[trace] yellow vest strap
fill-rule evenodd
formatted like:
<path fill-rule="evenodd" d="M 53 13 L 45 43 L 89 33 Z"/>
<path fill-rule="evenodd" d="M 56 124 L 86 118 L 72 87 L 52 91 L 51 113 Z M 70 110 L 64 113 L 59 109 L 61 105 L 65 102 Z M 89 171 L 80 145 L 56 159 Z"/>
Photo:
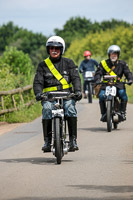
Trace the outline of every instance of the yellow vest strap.
<path fill-rule="evenodd" d="M 57 91 L 57 89 L 58 91 L 57 86 L 52 87 L 44 88 L 43 91 L 44 92 Z M 72 85 L 71 83 L 67 85 L 63 85 L 63 89 L 67 89 L 73 86 Z"/>
<path fill-rule="evenodd" d="M 56 91 L 57 89 L 56 85 L 55 87 L 44 88 L 43 91 L 44 92 Z"/>
<path fill-rule="evenodd" d="M 105 60 L 102 60 L 101 62 L 103 67 L 105 70 L 106 71 L 111 75 L 114 76 L 112 75 L 117 75 L 112 71 L 111 70 L 108 66 Z"/>
<path fill-rule="evenodd" d="M 117 76 L 108 66 L 105 60 L 102 60 L 101 62 L 103 67 L 105 70 L 106 71 L 110 74 L 109 75 L 113 76 L 113 75 Z M 120 78 L 120 83 L 122 81 Z M 108 81 L 104 81 L 102 82 L 106 82 Z M 113 81 L 116 82 L 116 80 Z"/>
<path fill-rule="evenodd" d="M 44 60 L 47 66 L 51 72 L 55 77 L 62 85 L 62 86 L 63 89 L 67 89 L 73 86 L 71 85 L 73 84 L 68 84 L 66 80 L 58 71 L 54 66 L 50 59 L 48 58 Z M 45 87 L 44 92 L 53 91 L 57 90 L 57 86 L 53 87 L 46 88 Z"/>

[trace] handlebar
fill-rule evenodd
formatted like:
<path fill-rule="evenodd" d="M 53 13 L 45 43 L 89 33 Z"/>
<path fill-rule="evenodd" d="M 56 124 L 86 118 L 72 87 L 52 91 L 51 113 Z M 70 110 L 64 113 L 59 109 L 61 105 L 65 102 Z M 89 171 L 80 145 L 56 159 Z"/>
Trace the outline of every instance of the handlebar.
<path fill-rule="evenodd" d="M 121 82 L 114 82 L 109 85 L 113 84 L 111 85 L 116 85 L 118 83 L 127 84 L 127 85 L 131 83 L 127 81 L 123 81 Z M 97 85 L 108 85 L 110 83 L 108 82 L 102 82 L 102 81 L 98 83 L 94 83 Z"/>
<path fill-rule="evenodd" d="M 68 99 L 72 98 L 76 96 L 76 94 L 68 92 L 63 92 L 59 91 L 61 92 L 51 92 L 43 93 L 41 96 L 42 100 L 46 100 L 44 101 L 51 100 L 64 99 Z"/>
<path fill-rule="evenodd" d="M 128 84 L 126 85 L 132 84 L 130 82 L 126 81 L 120 81 L 122 82 L 118 81 L 121 79 L 116 75 L 111 75 L 113 76 L 109 75 L 105 75 L 103 76 L 103 80 L 107 81 L 108 82 L 104 82 L 100 81 L 98 84 L 98 82 L 94 84 L 98 85 L 102 84 L 103 85 L 109 85 L 107 84 L 112 85 L 116 85 L 117 83 Z M 116 80 L 116 82 L 113 81 Z"/>

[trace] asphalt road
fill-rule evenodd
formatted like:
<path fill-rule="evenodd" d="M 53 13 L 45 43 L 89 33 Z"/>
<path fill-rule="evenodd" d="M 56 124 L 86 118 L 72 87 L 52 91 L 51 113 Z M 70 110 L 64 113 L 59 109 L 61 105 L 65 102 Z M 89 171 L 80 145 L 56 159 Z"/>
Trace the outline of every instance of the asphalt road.
<path fill-rule="evenodd" d="M 63 157 L 61 165 L 57 165 L 55 157 L 50 153 L 42 153 L 41 148 L 43 144 L 43 141 L 41 125 L 41 117 L 31 123 L 25 124 L 11 131 L 0 136 L 0 199 L 3 200 L 84 200 L 133 200 L 133 105 L 128 104 L 127 121 L 126 121 L 118 125 L 118 130 L 114 130 L 110 133 L 107 132 L 106 123 L 100 122 L 100 114 L 98 102 L 96 99 L 92 104 L 88 104 L 84 99 L 77 104 L 78 116 L 78 139 L 79 151 L 69 153 Z"/>

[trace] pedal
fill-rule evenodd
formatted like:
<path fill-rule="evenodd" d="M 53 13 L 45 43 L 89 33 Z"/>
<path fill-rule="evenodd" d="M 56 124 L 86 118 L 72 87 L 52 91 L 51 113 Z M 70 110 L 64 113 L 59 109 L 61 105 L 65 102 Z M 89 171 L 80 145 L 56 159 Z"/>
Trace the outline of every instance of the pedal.
<path fill-rule="evenodd" d="M 68 152 L 68 147 L 66 146 L 64 146 L 63 149 L 64 154 L 67 154 Z"/>

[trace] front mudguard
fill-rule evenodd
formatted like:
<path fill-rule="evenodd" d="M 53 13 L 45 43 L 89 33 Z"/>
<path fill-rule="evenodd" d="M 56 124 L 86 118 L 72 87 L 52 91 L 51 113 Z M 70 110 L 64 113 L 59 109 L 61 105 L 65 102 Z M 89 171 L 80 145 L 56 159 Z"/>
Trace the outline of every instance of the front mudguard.
<path fill-rule="evenodd" d="M 108 95 L 106 99 L 108 101 L 112 101 L 113 99 L 114 98 L 110 95 Z"/>

